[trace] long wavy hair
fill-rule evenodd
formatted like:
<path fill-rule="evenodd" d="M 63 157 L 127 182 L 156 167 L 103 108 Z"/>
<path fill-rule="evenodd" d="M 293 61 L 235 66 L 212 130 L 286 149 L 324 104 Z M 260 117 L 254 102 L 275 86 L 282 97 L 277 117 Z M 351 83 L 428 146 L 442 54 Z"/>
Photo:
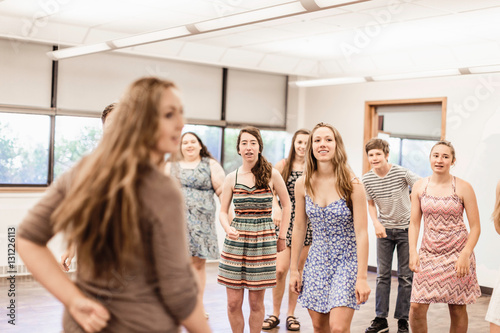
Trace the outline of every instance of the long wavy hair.
<path fill-rule="evenodd" d="M 185 135 L 189 134 L 194 136 L 197 140 L 201 147 L 200 154 L 200 156 L 201 158 L 206 157 L 214 159 L 214 158 L 208 150 L 208 149 L 204 144 L 198 135 L 193 132 L 186 132 L 182 134 L 181 139 L 181 144 L 179 148 L 179 153 L 182 158 L 183 158 L 182 152 L 181 148 L 183 139 Z"/>
<path fill-rule="evenodd" d="M 242 133 L 247 133 L 255 137 L 259 145 L 259 154 L 258 159 L 256 163 L 251 170 L 255 178 L 255 186 L 259 189 L 263 189 L 268 187 L 271 179 L 272 173 L 272 166 L 262 154 L 263 148 L 264 150 L 263 141 L 259 129 L 252 126 L 248 126 L 241 129 L 237 139 L 237 143 L 236 147 L 239 155 L 239 146 L 241 139 Z"/>
<path fill-rule="evenodd" d="M 314 134 L 317 129 L 324 127 L 329 128 L 333 133 L 336 145 L 334 155 L 331 161 L 332 163 L 332 170 L 336 178 L 336 188 L 341 198 L 344 198 L 348 207 L 352 210 L 352 201 L 351 196 L 353 191 L 352 178 L 352 172 L 347 160 L 347 156 L 342 138 L 338 130 L 331 125 L 321 122 L 316 125 L 311 132 L 307 145 L 306 152 L 306 162 L 305 183 L 306 191 L 314 198 L 314 190 L 311 183 L 314 173 L 318 168 L 317 160 L 314 155 L 312 147 Z"/>
<path fill-rule="evenodd" d="M 139 220 L 140 199 L 137 195 L 137 187 L 145 171 L 155 167 L 151 161 L 151 154 L 159 137 L 159 115 L 158 108 L 162 95 L 166 89 L 176 89 L 174 83 L 156 78 L 143 78 L 132 83 L 118 104 L 114 121 L 108 131 L 104 132 L 102 141 L 92 153 L 80 161 L 75 170 L 71 185 L 65 198 L 51 216 L 55 231 L 65 231 L 69 246 L 76 245 L 80 267 L 95 277 L 110 276 L 113 271 L 120 272 L 130 267 L 131 261 L 142 248 Z"/>
<path fill-rule="evenodd" d="M 285 182 L 286 183 L 291 174 L 296 154 L 295 145 L 295 141 L 298 135 L 302 134 L 305 135 L 310 135 L 310 131 L 306 129 L 298 129 L 294 134 L 292 138 L 292 144 L 290 148 L 289 153 L 285 162 L 285 164 L 284 168 L 281 173 L 281 175 Z"/>

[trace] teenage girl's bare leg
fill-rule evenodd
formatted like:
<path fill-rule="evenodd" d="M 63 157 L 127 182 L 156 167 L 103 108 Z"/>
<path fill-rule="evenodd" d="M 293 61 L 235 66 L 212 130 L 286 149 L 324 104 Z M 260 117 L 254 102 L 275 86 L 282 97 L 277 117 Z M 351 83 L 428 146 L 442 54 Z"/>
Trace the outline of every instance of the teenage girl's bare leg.
<path fill-rule="evenodd" d="M 468 316 L 466 308 L 466 305 L 462 305 L 448 304 L 451 322 L 450 329 L 449 333 L 466 333 L 468 329 Z"/>
<path fill-rule="evenodd" d="M 497 324 L 490 323 L 490 333 L 500 333 L 500 326 L 496 325 Z"/>
<path fill-rule="evenodd" d="M 242 310 L 242 306 L 244 297 L 244 289 L 232 289 L 226 287 L 227 296 L 227 300 L 228 304 L 227 305 L 228 317 L 232 331 L 234 333 L 243 333 L 245 324 Z"/>
<path fill-rule="evenodd" d="M 414 333 L 427 333 L 427 312 L 430 304 L 411 303 L 410 310 L 410 315 L 409 315 L 411 330 Z"/>
<path fill-rule="evenodd" d="M 284 294 L 285 289 L 287 289 L 286 280 L 287 274 L 289 270 L 290 262 L 290 256 L 291 252 L 289 247 L 277 254 L 276 269 L 276 287 L 272 289 L 273 299 L 273 315 L 279 318 L 282 301 Z"/>
<path fill-rule="evenodd" d="M 199 300 L 203 305 L 204 292 L 206 284 L 206 268 L 205 270 L 206 264 L 206 260 L 198 257 L 191 257 L 192 259 L 192 265 L 197 275 L 199 284 Z"/>
<path fill-rule="evenodd" d="M 294 316 L 295 311 L 297 303 L 298 296 L 299 295 L 293 292 L 290 292 L 290 290 L 288 287 L 288 308 L 287 317 L 290 316 Z M 304 246 L 301 252 L 299 259 L 299 273 L 302 274 L 304 267 L 308 254 L 310 246 L 309 244 L 308 246 Z M 295 325 L 291 325 L 292 328 L 296 328 Z"/>
<path fill-rule="evenodd" d="M 263 290 L 249 290 L 249 298 L 250 312 L 249 321 L 250 333 L 257 333 L 261 332 L 262 324 L 265 315 L 264 298 L 265 293 L 265 289 Z"/>
<path fill-rule="evenodd" d="M 333 308 L 330 312 L 329 322 L 330 326 L 330 333 L 349 333 L 352 320 L 354 313 L 354 309 L 346 307 L 336 307 L 338 308 Z"/>
<path fill-rule="evenodd" d="M 329 317 L 329 313 L 324 314 L 312 310 L 308 310 L 310 316 L 312 321 L 314 332 L 315 333 L 330 333 Z"/>

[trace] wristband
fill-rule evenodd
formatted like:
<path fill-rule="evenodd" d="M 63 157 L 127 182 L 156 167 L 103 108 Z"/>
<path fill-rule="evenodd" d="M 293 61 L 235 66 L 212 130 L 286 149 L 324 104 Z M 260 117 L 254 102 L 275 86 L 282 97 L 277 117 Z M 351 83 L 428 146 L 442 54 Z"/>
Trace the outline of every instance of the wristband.
<path fill-rule="evenodd" d="M 279 240 L 286 240 L 286 238 L 282 238 L 278 237 Z"/>

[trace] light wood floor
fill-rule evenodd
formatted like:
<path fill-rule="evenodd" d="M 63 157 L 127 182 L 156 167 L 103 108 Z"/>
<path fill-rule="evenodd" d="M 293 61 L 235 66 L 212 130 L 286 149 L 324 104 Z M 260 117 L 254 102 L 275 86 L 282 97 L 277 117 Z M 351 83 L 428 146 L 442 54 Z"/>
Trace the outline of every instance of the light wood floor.
<path fill-rule="evenodd" d="M 8 319 L 6 310 L 8 299 L 7 294 L 8 284 L 5 278 L 0 278 L 0 332 L 52 333 L 61 332 L 62 305 L 34 280 L 30 277 L 22 277 L 18 276 L 16 282 L 16 327 L 6 323 Z M 231 332 L 226 313 L 226 295 L 225 288 L 216 283 L 217 269 L 217 263 L 208 263 L 207 268 L 207 284 L 204 303 L 210 316 L 209 321 L 214 332 L 227 333 Z M 363 333 L 374 316 L 374 291 L 376 274 L 369 272 L 368 281 L 372 291 L 368 302 L 355 312 L 351 328 L 352 333 Z M 489 323 L 484 320 L 490 296 L 481 296 L 475 305 L 468 306 L 469 322 L 469 333 L 484 333 L 489 332 Z M 443 333 L 448 332 L 450 321 L 446 304 L 435 304 L 430 306 L 428 315 L 429 333 Z M 307 311 L 298 304 L 296 313 L 302 325 L 301 333 L 313 332 L 311 321 Z M 267 332 L 276 333 L 282 333 L 287 332 L 285 323 L 286 315 L 287 294 L 285 294 L 280 318 L 282 322 L 279 327 Z M 391 319 L 393 313 L 397 290 L 397 279 L 393 277 L 391 290 Z M 271 291 L 267 290 L 265 298 L 266 314 L 270 314 L 272 310 L 272 298 Z M 397 333 L 397 320 L 389 319 L 390 332 Z M 247 321 L 249 312 L 247 297 L 244 303 L 244 313 Z"/>

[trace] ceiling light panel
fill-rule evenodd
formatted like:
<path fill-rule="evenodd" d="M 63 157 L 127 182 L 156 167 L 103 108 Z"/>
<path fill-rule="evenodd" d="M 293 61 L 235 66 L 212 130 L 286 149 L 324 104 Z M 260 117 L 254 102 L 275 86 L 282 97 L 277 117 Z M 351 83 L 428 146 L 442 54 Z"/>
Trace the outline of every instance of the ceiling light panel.
<path fill-rule="evenodd" d="M 361 13 L 367 14 L 371 16 L 373 20 L 382 24 L 388 24 L 413 20 L 448 15 L 449 13 L 442 10 L 418 5 L 418 2 L 412 3 L 399 2 L 391 6 L 384 6 L 366 10 L 358 11 Z"/>
<path fill-rule="evenodd" d="M 375 81 L 386 81 L 391 80 L 410 79 L 423 78 L 436 77 L 449 76 L 460 75 L 460 71 L 457 69 L 449 69 L 445 70 L 425 71 L 418 72 L 406 73 L 400 73 L 385 75 L 374 76 L 371 78 Z"/>
<path fill-rule="evenodd" d="M 97 28 L 105 30 L 125 32 L 132 35 L 142 33 L 144 33 L 166 29 L 184 25 L 188 22 L 195 22 L 201 20 L 198 16 L 177 11 L 160 11 L 153 9 L 148 9 L 148 13 L 139 15 L 123 20 L 118 20 L 101 25 Z"/>
<path fill-rule="evenodd" d="M 361 77 L 342 77 L 338 78 L 330 78 L 313 80 L 299 81 L 292 82 L 290 83 L 299 87 L 308 87 L 323 86 L 338 85 L 358 83 L 363 83 L 367 81 Z"/>
<path fill-rule="evenodd" d="M 114 40 L 107 42 L 107 43 L 114 48 L 121 48 L 156 42 L 173 38 L 189 35 L 190 33 L 185 26 L 181 26 L 168 29 L 142 34 L 135 36 Z"/>
<path fill-rule="evenodd" d="M 470 1 L 447 1 L 425 0 L 420 0 L 417 2 L 421 5 L 427 6 L 433 8 L 437 8 L 444 11 L 451 13 L 457 13 L 477 10 L 481 8 L 488 8 L 497 7 L 499 4 L 498 0 L 492 0 Z"/>
<path fill-rule="evenodd" d="M 51 52 L 48 53 L 50 57 L 54 60 L 58 60 L 62 58 L 67 58 L 79 56 L 91 53 L 95 53 L 100 52 L 111 50 L 111 47 L 105 43 L 99 43 L 101 44 L 84 45 L 76 47 L 72 47 Z"/>
<path fill-rule="evenodd" d="M 111 22 L 122 22 L 130 18 L 145 15 L 150 11 L 147 8 L 137 5 L 115 0 L 103 1 L 90 0 L 86 1 L 75 1 L 70 1 L 66 4 L 61 4 L 59 12 L 51 16 L 51 21 L 56 22 L 77 25 L 86 25 L 92 27 Z"/>
<path fill-rule="evenodd" d="M 468 68 L 471 74 L 475 74 L 488 73 L 500 72 L 500 63 L 499 65 L 481 66 L 474 67 L 470 67 Z"/>
<path fill-rule="evenodd" d="M 297 14 L 306 11 L 298 1 L 290 3 L 254 10 L 222 17 L 197 23 L 195 25 L 197 29 L 203 32 L 219 29 L 222 29 L 239 25 L 250 23 L 282 16 Z"/>

